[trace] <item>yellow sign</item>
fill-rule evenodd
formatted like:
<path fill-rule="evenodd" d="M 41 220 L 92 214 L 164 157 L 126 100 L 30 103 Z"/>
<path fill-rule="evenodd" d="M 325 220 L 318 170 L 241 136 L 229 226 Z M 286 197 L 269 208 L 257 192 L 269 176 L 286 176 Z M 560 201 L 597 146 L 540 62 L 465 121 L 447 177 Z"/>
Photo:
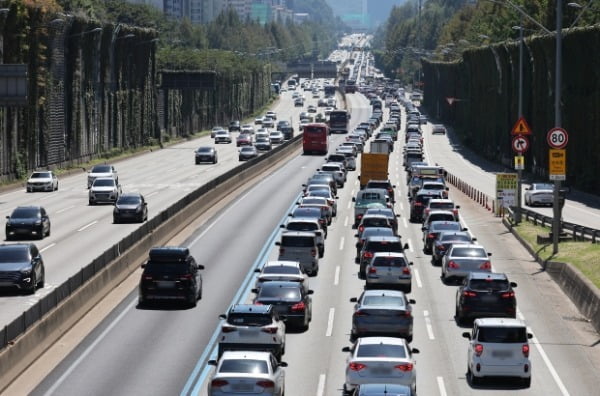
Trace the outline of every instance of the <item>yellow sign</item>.
<path fill-rule="evenodd" d="M 511 132 L 511 135 L 530 135 L 532 132 L 530 127 L 524 118 L 525 117 L 520 117 L 515 124 Z"/>
<path fill-rule="evenodd" d="M 551 180 L 564 180 L 566 173 L 566 149 L 549 149 L 549 174 Z"/>
<path fill-rule="evenodd" d="M 496 173 L 496 190 L 516 190 L 517 186 L 518 179 L 518 175 L 515 173 Z"/>
<path fill-rule="evenodd" d="M 523 170 L 524 168 L 524 156 L 515 156 L 514 159 L 514 166 L 515 170 Z"/>

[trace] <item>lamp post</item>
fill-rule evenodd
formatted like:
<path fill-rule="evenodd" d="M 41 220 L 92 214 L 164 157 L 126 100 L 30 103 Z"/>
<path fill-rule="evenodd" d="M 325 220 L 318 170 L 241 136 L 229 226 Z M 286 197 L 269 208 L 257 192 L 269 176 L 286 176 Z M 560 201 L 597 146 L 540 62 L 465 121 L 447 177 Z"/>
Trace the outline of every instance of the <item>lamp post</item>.
<path fill-rule="evenodd" d="M 521 16 L 520 25 L 511 27 L 514 29 L 519 30 L 519 72 L 518 95 L 518 116 L 520 120 L 523 116 L 523 50 L 524 38 L 523 17 Z M 517 209 L 515 213 L 515 223 L 518 224 L 522 221 L 522 167 L 518 167 L 517 172 Z"/>
<path fill-rule="evenodd" d="M 562 71 L 562 21 L 563 13 L 562 0 L 556 0 L 556 49 L 555 72 L 555 128 L 559 128 L 562 122 L 560 105 L 561 101 Z M 562 209 L 560 205 L 560 196 L 561 180 L 554 180 L 553 205 L 552 237 L 553 241 L 553 253 L 554 255 L 558 253 L 558 247 Z"/>

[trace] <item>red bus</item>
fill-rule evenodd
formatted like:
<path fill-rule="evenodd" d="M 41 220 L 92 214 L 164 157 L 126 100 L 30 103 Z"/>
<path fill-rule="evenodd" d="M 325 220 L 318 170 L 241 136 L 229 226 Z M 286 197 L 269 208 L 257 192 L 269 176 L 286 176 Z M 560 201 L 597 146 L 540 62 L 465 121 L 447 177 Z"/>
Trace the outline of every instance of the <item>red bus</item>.
<path fill-rule="evenodd" d="M 327 155 L 329 148 L 329 129 L 327 125 L 323 123 L 312 123 L 304 126 L 303 129 L 303 151 L 305 155 L 314 153 L 318 154 Z"/>

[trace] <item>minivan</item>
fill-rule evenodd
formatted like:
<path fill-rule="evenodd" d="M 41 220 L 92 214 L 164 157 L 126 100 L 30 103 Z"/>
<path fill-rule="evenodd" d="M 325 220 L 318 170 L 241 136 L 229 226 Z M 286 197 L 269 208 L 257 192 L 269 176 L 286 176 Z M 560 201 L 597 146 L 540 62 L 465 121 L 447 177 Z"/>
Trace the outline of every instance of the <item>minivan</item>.
<path fill-rule="evenodd" d="M 291 231 L 282 233 L 280 241 L 275 244 L 279 247 L 279 255 L 278 260 L 288 260 L 300 262 L 304 272 L 311 276 L 316 276 L 319 268 L 318 245 L 318 236 L 313 232 Z"/>

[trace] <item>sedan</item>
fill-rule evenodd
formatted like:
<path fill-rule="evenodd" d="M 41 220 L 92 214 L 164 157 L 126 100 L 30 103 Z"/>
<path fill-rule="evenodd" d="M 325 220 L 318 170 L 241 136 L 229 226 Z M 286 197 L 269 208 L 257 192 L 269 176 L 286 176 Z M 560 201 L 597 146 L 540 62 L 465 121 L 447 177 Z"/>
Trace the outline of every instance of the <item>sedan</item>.
<path fill-rule="evenodd" d="M 257 157 L 258 156 L 258 152 L 255 146 L 246 146 L 242 147 L 239 151 L 239 161 L 244 161 L 252 159 Z"/>
<path fill-rule="evenodd" d="M 363 337 L 358 339 L 352 347 L 344 347 L 341 351 L 350 353 L 347 360 L 344 389 L 344 394 L 350 394 L 359 385 L 373 383 L 386 383 L 410 386 L 413 394 L 416 394 L 416 363 L 412 355 L 419 352 L 416 348 L 408 348 L 408 343 L 404 338 L 384 337 Z"/>
<path fill-rule="evenodd" d="M 225 130 L 220 130 L 215 133 L 215 139 L 214 137 L 215 144 L 221 143 L 225 143 L 229 144 L 232 143 L 232 139 L 230 134 L 229 131 Z"/>
<path fill-rule="evenodd" d="M 309 296 L 313 294 L 313 290 L 306 290 L 299 282 L 281 281 L 272 281 L 263 284 L 259 289 L 251 290 L 256 294 L 253 303 L 262 305 L 269 304 L 273 305 L 281 318 L 285 321 L 288 326 L 297 326 L 303 330 L 307 330 L 312 319 L 312 298 Z"/>
<path fill-rule="evenodd" d="M 34 238 L 42 239 L 46 236 L 50 236 L 51 226 L 49 217 L 45 209 L 40 206 L 20 206 L 13 210 L 11 216 L 6 216 L 7 220 L 5 228 L 6 236 L 6 241 L 24 236 Z"/>
<path fill-rule="evenodd" d="M 254 270 L 258 274 L 254 288 L 259 289 L 264 283 L 274 281 L 283 281 L 300 282 L 308 291 L 308 278 L 298 261 L 284 261 L 281 260 L 277 261 L 269 261 L 260 269 L 258 268 Z"/>
<path fill-rule="evenodd" d="M 271 131 L 269 134 L 269 139 L 271 142 L 271 144 L 280 144 L 284 142 L 284 137 L 282 132 L 277 130 L 275 131 Z"/>
<path fill-rule="evenodd" d="M 141 193 L 125 193 L 120 196 L 116 202 L 113 212 L 113 223 L 119 223 L 123 221 L 130 221 L 143 222 L 147 220 L 148 216 L 147 202 Z"/>
<path fill-rule="evenodd" d="M 351 339 L 373 335 L 385 335 L 405 338 L 408 342 L 412 342 L 413 332 L 413 320 L 411 303 L 414 304 L 415 300 L 408 300 L 403 292 L 392 290 L 379 290 L 365 290 L 359 298 L 351 298 L 350 301 L 355 303 L 352 319 Z"/>
<path fill-rule="evenodd" d="M 195 164 L 197 165 L 203 162 L 208 162 L 216 164 L 218 160 L 217 150 L 213 147 L 208 146 L 204 146 L 198 148 L 195 152 Z"/>
<path fill-rule="evenodd" d="M 446 283 L 451 279 L 466 277 L 470 272 L 492 272 L 492 267 L 489 257 L 492 255 L 486 251 L 483 246 L 471 244 L 453 244 L 449 251 L 443 258 L 441 274 L 442 281 Z"/>
<path fill-rule="evenodd" d="M 524 197 L 525 205 L 531 206 L 542 205 L 546 205 L 553 206 L 553 201 L 554 185 L 547 183 L 532 183 L 531 186 L 525 189 Z"/>
<path fill-rule="evenodd" d="M 384 287 L 397 289 L 398 288 L 406 293 L 410 293 L 412 289 L 412 273 L 410 267 L 413 263 L 408 261 L 404 253 L 388 252 L 376 252 L 368 264 L 365 270 L 366 276 L 366 283 L 365 288 L 368 289 L 376 287 L 380 288 Z"/>
<path fill-rule="evenodd" d="M 278 361 L 270 352 L 250 351 L 225 351 L 219 360 L 209 360 L 208 364 L 216 367 L 208 385 L 208 396 L 235 395 L 250 395 L 283 396 L 285 392 L 285 374 L 282 368 L 287 367 L 287 363 Z"/>
<path fill-rule="evenodd" d="M 237 147 L 244 146 L 250 146 L 253 144 L 252 139 L 252 135 L 247 133 L 242 133 L 237 137 L 236 141 L 236 145 Z"/>
<path fill-rule="evenodd" d="M 440 124 L 434 124 L 432 127 L 432 134 L 441 134 L 445 135 L 446 133 L 446 129 L 444 125 Z"/>
<path fill-rule="evenodd" d="M 476 241 L 476 238 L 472 237 L 471 234 L 465 231 L 459 231 L 455 232 L 441 232 L 435 239 L 433 243 L 432 264 L 435 265 L 441 265 L 443 257 L 453 244 L 458 243 L 472 243 Z"/>
<path fill-rule="evenodd" d="M 433 242 L 439 233 L 443 232 L 452 231 L 467 231 L 467 229 L 462 227 L 461 223 L 454 221 L 434 221 L 422 227 L 423 235 L 423 244 L 424 242 L 423 252 L 427 254 L 431 254 L 432 252 Z"/>
<path fill-rule="evenodd" d="M 43 191 L 54 191 L 58 190 L 58 179 L 55 173 L 51 171 L 37 171 L 33 172 L 27 181 L 26 188 L 26 192 Z"/>

